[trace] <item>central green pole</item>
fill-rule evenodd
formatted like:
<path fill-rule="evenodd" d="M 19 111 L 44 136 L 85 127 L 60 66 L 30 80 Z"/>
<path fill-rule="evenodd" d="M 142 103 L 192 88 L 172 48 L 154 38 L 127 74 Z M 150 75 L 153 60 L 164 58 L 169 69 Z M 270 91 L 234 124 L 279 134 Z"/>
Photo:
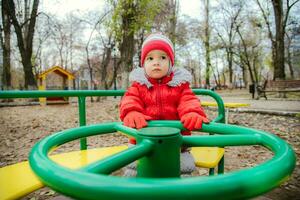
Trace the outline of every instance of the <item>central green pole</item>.
<path fill-rule="evenodd" d="M 182 142 L 182 137 L 180 133 L 180 129 L 175 128 L 163 127 L 148 127 L 140 130 L 138 134 L 137 141 L 138 145 L 143 139 L 151 140 L 155 145 L 152 152 L 148 155 L 138 160 L 137 169 L 137 176 L 140 177 L 163 178 L 164 177 L 180 177 L 180 149 Z"/>

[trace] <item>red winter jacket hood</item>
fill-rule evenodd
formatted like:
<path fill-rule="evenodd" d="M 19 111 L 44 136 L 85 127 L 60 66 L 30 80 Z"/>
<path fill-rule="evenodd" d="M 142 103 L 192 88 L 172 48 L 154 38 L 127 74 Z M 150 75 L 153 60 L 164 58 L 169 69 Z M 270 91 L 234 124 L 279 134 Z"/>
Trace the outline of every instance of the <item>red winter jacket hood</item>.
<path fill-rule="evenodd" d="M 127 114 L 132 111 L 137 111 L 149 116 L 151 116 L 152 120 L 178 120 L 185 114 L 191 112 L 195 112 L 205 117 L 206 116 L 202 108 L 201 108 L 199 99 L 194 94 L 190 88 L 189 84 L 190 84 L 192 77 L 190 73 L 183 68 L 174 68 L 171 74 L 160 80 L 151 79 L 146 77 L 143 68 L 136 68 L 131 73 L 129 79 L 133 82 L 123 97 L 120 104 L 120 117 L 122 121 Z"/>

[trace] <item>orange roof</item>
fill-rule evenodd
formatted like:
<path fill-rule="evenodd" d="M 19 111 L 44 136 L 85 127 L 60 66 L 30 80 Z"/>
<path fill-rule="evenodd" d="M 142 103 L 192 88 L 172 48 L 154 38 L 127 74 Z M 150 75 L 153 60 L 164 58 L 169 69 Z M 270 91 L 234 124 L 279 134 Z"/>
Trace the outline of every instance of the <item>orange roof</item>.
<path fill-rule="evenodd" d="M 62 68 L 58 66 L 55 66 L 38 75 L 38 77 L 39 79 L 48 74 L 52 72 L 53 72 L 63 75 L 70 77 L 72 79 L 76 78 L 74 76 L 74 75 L 66 70 L 65 70 Z"/>

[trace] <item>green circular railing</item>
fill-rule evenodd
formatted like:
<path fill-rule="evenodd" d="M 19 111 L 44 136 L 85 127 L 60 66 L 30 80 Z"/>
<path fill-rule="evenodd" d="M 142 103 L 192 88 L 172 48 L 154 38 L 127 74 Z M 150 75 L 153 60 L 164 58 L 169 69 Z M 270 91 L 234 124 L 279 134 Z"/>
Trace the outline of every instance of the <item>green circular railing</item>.
<path fill-rule="evenodd" d="M 230 146 L 253 145 L 261 145 L 274 152 L 274 156 L 269 160 L 255 167 L 232 172 L 226 174 L 206 177 L 176 178 L 131 178 L 107 176 L 112 172 L 138 159 L 143 159 L 146 157 L 153 157 L 157 144 L 161 141 L 163 137 L 156 139 L 146 136 L 139 131 L 124 126 L 119 122 L 113 122 L 65 130 L 49 136 L 37 143 L 33 148 L 31 152 L 29 161 L 33 170 L 46 185 L 60 192 L 72 197 L 80 199 L 129 199 L 173 199 L 245 199 L 260 195 L 278 186 L 290 176 L 295 166 L 296 159 L 293 151 L 287 143 L 275 135 L 265 132 L 253 129 L 232 125 L 216 123 L 204 124 L 201 131 L 218 134 L 217 135 L 195 136 L 180 136 L 178 141 L 179 146 Z M 61 166 L 49 159 L 48 155 L 49 151 L 55 147 L 76 139 L 95 135 L 115 132 L 120 131 L 136 138 L 139 143 L 133 147 L 112 156 L 91 164 L 79 170 L 72 170 Z M 149 121 L 149 127 L 169 127 L 183 129 L 182 124 L 178 121 Z M 169 138 L 173 137 L 176 131 L 172 129 L 172 133 Z M 169 158 L 167 156 L 164 160 L 167 164 Z M 159 163 L 160 166 L 165 163 Z"/>

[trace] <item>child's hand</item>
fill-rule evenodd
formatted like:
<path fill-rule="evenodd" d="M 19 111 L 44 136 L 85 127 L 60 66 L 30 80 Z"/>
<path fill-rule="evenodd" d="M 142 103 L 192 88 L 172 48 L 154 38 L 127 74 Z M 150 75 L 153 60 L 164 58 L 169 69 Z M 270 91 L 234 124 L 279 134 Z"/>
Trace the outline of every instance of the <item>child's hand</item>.
<path fill-rule="evenodd" d="M 147 124 L 146 120 L 150 120 L 152 118 L 149 116 L 147 116 L 141 113 L 136 111 L 132 111 L 127 114 L 124 119 L 123 122 L 124 125 L 129 127 L 139 129 L 147 126 Z"/>
<path fill-rule="evenodd" d="M 186 129 L 191 130 L 201 129 L 202 127 L 202 123 L 209 123 L 209 120 L 206 118 L 202 116 L 197 113 L 193 112 L 191 112 L 182 116 L 181 121 L 183 125 Z"/>

